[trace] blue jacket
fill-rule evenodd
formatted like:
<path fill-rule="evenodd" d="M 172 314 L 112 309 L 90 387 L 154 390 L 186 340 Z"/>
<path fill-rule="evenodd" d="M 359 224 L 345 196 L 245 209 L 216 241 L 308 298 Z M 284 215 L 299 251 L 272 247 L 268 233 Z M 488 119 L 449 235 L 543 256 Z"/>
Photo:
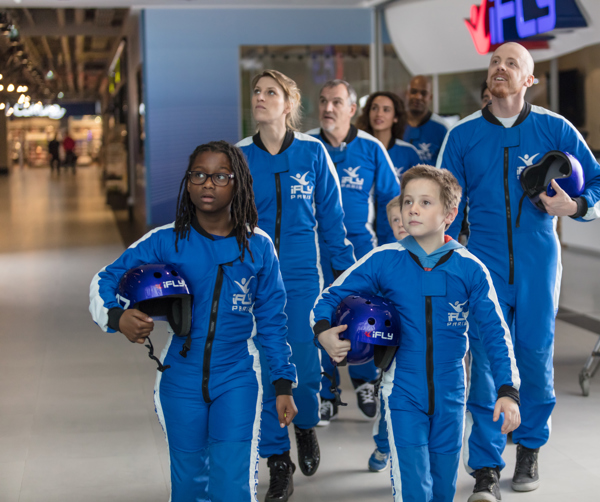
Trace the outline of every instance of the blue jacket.
<path fill-rule="evenodd" d="M 401 174 L 416 165 L 421 163 L 419 152 L 413 145 L 405 141 L 393 138 L 387 150 L 393 166 L 399 181 L 401 180 Z"/>
<path fill-rule="evenodd" d="M 295 282 L 299 287 L 314 276 L 320 291 L 323 287 L 323 281 L 318 262 L 319 249 L 317 237 L 317 227 L 333 257 L 332 264 L 336 270 L 345 270 L 354 263 L 353 248 L 346 235 L 339 182 L 336 171 L 321 142 L 307 135 L 297 132 L 288 132 L 278 155 L 272 155 L 264 148 L 259 134 L 244 139 L 237 144 L 246 156 L 252 173 L 255 198 L 261 228 L 272 238 L 281 263 L 282 274 L 289 296 Z"/>
<path fill-rule="evenodd" d="M 419 152 L 420 159 L 424 164 L 435 165 L 441 147 L 447 132 L 448 128 L 444 120 L 438 115 L 434 113 L 427 114 L 417 128 L 407 124 L 403 139 L 416 147 Z"/>
<path fill-rule="evenodd" d="M 348 231 L 348 235 L 353 243 L 362 242 L 372 242 L 374 247 L 380 244 L 390 243 L 396 241 L 387 219 L 386 207 L 389 201 L 399 194 L 399 185 L 394 171 L 392 162 L 384 146 L 374 137 L 363 131 L 351 126 L 348 136 L 339 148 L 333 148 L 319 128 L 307 132 L 323 142 L 336 168 L 341 181 L 342 198 L 345 214 L 344 223 Z"/>
<path fill-rule="evenodd" d="M 456 218 L 448 231 L 449 235 L 456 237 L 460 231 L 465 205 L 468 198 L 470 234 L 468 247 L 495 273 L 513 283 L 514 275 L 514 262 L 522 252 L 530 253 L 547 248 L 546 243 L 558 246 L 554 230 L 554 217 L 540 211 L 528 200 L 520 201 L 524 194 L 518 178 L 524 168 L 535 163 L 549 150 L 559 150 L 569 152 L 579 160 L 585 173 L 586 189 L 578 201 L 577 221 L 587 221 L 600 217 L 600 167 L 578 131 L 564 118 L 543 108 L 526 103 L 517 120 L 511 128 L 505 128 L 493 115 L 488 107 L 476 112 L 457 123 L 450 131 L 441 150 L 437 165 L 452 171 L 463 188 L 463 195 Z M 519 227 L 515 224 L 520 212 Z"/>
<path fill-rule="evenodd" d="M 318 299 L 311 315 L 311 324 L 316 335 L 329 328 L 333 313 L 342 299 L 351 294 L 363 293 L 382 296 L 394 304 L 401 318 L 401 342 L 393 365 L 389 371 L 394 371 L 394 388 L 399 387 L 390 396 L 390 409 L 402 409 L 406 400 L 417 403 L 417 407 L 432 415 L 436 407 L 455 398 L 460 400 L 464 392 L 462 366 L 468 343 L 467 338 L 468 326 L 473 318 L 480 324 L 482 340 L 490 361 L 498 396 L 508 395 L 518 400 L 519 377 L 513 352 L 510 332 L 503 318 L 490 275 L 484 265 L 456 241 L 451 240 L 434 254 L 427 256 L 411 235 L 401 242 L 382 246 L 369 253 L 337 279 Z"/>
<path fill-rule="evenodd" d="M 252 369 L 254 346 L 253 338 L 257 336 L 265 350 L 271 370 L 271 383 L 281 379 L 296 382 L 295 366 L 289 362 L 291 351 L 286 339 L 287 333 L 285 307 L 286 295 L 280 273 L 278 261 L 270 238 L 259 228 L 249 240 L 254 262 L 246 250 L 244 261 L 240 262 L 240 251 L 235 236 L 217 240 L 203 230 L 195 218 L 188 238 L 178 241 L 179 252 L 175 251 L 174 223 L 154 229 L 132 245 L 115 261 L 101 270 L 94 278 L 90 287 L 90 311 L 95 322 L 106 332 L 115 332 L 122 310 L 115 297 L 120 279 L 127 270 L 145 264 L 169 264 L 182 272 L 191 286 L 193 297 L 192 345 L 186 359 L 179 354 L 186 338 L 173 336 L 168 350 L 170 364 L 196 364 L 202 367 L 202 393 L 206 402 L 210 401 L 211 392 L 217 385 L 221 390 L 242 371 L 248 370 L 250 379 L 257 379 Z M 216 313 L 211 322 L 211 309 Z"/>

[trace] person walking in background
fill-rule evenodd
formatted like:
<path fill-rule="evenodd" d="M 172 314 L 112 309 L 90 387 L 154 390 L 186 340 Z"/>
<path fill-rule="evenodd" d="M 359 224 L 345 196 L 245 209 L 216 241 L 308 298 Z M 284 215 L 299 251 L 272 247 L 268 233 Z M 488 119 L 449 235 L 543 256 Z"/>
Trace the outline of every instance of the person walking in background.
<path fill-rule="evenodd" d="M 374 136 L 386 147 L 399 181 L 402 173 L 420 162 L 419 152 L 414 146 L 402 139 L 405 132 L 407 116 L 404 104 L 399 96 L 391 92 L 377 92 L 370 95 L 357 122 L 357 127 Z"/>
<path fill-rule="evenodd" d="M 356 258 L 360 259 L 378 245 L 394 242 L 394 236 L 387 219 L 386 207 L 390 200 L 399 194 L 399 185 L 392 163 L 384 145 L 376 138 L 350 123 L 357 109 L 357 96 L 353 87 L 345 80 L 330 80 L 323 85 L 319 99 L 319 114 L 321 128 L 308 131 L 310 135 L 322 141 L 331 157 L 341 181 L 341 189 L 344 211 L 344 223 L 348 231 L 348 236 L 354 247 Z M 359 407 L 364 416 L 372 420 L 377 414 L 377 401 L 374 391 L 374 385 L 379 372 L 372 361 L 364 364 L 350 366 L 349 371 Z M 331 388 L 333 383 L 324 375 L 321 390 L 321 425 L 328 425 L 330 420 L 336 417 L 338 410 L 337 403 Z M 321 260 L 326 287 L 334 281 L 333 256 L 324 249 Z M 322 362 L 323 370 L 339 386 L 339 374 L 327 355 L 323 353 Z"/>
<path fill-rule="evenodd" d="M 435 164 L 440 149 L 448 129 L 444 120 L 438 115 L 429 111 L 433 96 L 431 80 L 423 75 L 417 75 L 411 79 L 407 92 L 407 105 L 408 111 L 407 124 L 403 139 L 412 144 L 418 149 L 421 161 L 426 164 Z"/>
<path fill-rule="evenodd" d="M 288 341 L 292 349 L 291 362 L 297 366 L 298 386 L 293 393 L 299 411 L 294 421 L 300 471 L 308 477 L 316 473 L 320 462 L 320 452 L 315 427 L 319 421 L 319 393 L 321 378 L 321 367 L 318 349 L 314 344 L 309 318 L 314 303 L 324 286 L 319 255 L 327 249 L 332 258 L 332 265 L 339 275 L 355 262 L 352 244 L 346 237 L 339 181 L 334 167 L 322 143 L 308 135 L 297 132 L 300 116 L 300 91 L 292 79 L 275 70 L 265 70 L 253 79 L 251 100 L 253 116 L 258 126 L 258 133 L 237 143 L 247 158 L 254 181 L 254 190 L 260 225 L 273 240 L 280 261 L 283 280 L 287 293 Z M 287 429 L 280 428 L 275 407 L 275 393 L 264 392 L 260 455 L 267 458 L 270 471 L 270 483 L 265 502 L 285 502 L 293 492 L 293 474 L 295 467 L 290 457 L 290 442 Z M 323 238 L 321 242 L 317 237 L 317 227 Z M 263 375 L 268 378 L 267 364 Z"/>

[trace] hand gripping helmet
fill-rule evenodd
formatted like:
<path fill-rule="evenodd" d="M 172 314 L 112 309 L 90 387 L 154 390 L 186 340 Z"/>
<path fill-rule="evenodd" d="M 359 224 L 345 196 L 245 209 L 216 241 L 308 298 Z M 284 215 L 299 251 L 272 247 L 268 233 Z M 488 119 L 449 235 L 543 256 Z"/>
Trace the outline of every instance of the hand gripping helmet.
<path fill-rule="evenodd" d="M 553 150 L 545 154 L 538 163 L 532 165 L 525 168 L 520 176 L 520 182 L 525 194 L 537 208 L 544 212 L 547 212 L 544 205 L 539 196 L 541 193 L 546 192 L 548 196 L 554 196 L 556 193 L 551 185 L 551 180 L 555 179 L 558 184 L 569 196 L 574 198 L 580 196 L 583 192 L 585 188 L 585 182 L 583 169 L 579 161 L 569 153 Z"/>
<path fill-rule="evenodd" d="M 190 335 L 192 320 L 192 296 L 186 279 L 173 266 L 160 264 L 147 264 L 128 270 L 122 277 L 118 286 L 117 302 L 125 309 L 135 308 L 150 316 L 155 320 L 163 320 L 168 322 L 176 335 L 186 337 Z"/>
<path fill-rule="evenodd" d="M 383 369 L 387 369 L 394 357 L 400 342 L 400 317 L 394 305 L 389 301 L 380 296 L 362 295 L 350 295 L 343 299 L 334 313 L 332 325 L 336 326 L 344 324 L 348 326 L 344 332 L 340 333 L 340 338 L 351 340 L 351 349 L 347 355 L 347 364 L 362 364 L 373 359 L 376 366 Z"/>

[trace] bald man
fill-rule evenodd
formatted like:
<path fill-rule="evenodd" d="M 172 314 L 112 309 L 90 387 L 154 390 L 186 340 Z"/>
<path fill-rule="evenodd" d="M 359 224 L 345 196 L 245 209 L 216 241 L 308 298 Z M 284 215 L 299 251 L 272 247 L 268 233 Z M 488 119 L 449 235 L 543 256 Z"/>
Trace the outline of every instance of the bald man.
<path fill-rule="evenodd" d="M 448 129 L 444 120 L 438 115 L 429 111 L 432 99 L 432 86 L 430 78 L 419 75 L 412 78 L 408 87 L 406 96 L 407 104 L 407 123 L 403 139 L 417 148 L 421 162 L 431 165 L 435 165 L 438 154 Z"/>
<path fill-rule="evenodd" d="M 551 414 L 555 404 L 553 377 L 554 331 L 561 277 L 560 246 L 556 232 L 557 216 L 566 216 L 583 222 L 600 217 L 600 167 L 581 136 L 569 122 L 559 115 L 524 101 L 526 90 L 533 85 L 533 60 L 528 51 L 519 44 L 507 42 L 493 53 L 488 70 L 487 85 L 492 95 L 491 104 L 460 121 L 450 130 L 441 149 L 437 165 L 450 170 L 457 178 L 463 189 L 463 198 L 457 217 L 447 233 L 456 238 L 461 226 L 465 204 L 468 199 L 470 231 L 468 250 L 483 262 L 489 270 L 506 322 L 506 337 L 512 339 L 516 361 L 520 374 L 521 426 L 513 432 L 513 440 L 517 445 L 517 456 L 512 488 L 516 491 L 531 491 L 539 486 L 538 451 L 549 439 Z M 501 470 L 505 465 L 502 456 L 507 439 L 500 431 L 502 419 L 494 423 L 492 418 L 497 389 L 493 385 L 489 363 L 479 339 L 477 323 L 470 323 L 469 332 L 472 361 L 463 446 L 465 468 L 476 478 L 475 489 L 468 502 L 498 502 L 500 498 L 499 479 Z M 547 212 L 539 211 L 530 201 L 524 201 L 519 177 L 524 168 L 537 162 L 550 150 L 568 151 L 579 160 L 585 172 L 585 189 L 581 197 L 572 200 L 557 184 L 555 197 L 540 195 Z"/>

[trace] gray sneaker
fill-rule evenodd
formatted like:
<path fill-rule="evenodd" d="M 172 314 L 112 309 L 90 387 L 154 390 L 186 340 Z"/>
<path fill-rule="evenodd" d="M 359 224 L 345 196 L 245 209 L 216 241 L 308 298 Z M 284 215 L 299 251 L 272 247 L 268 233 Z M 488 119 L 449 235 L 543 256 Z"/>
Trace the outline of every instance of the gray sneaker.
<path fill-rule="evenodd" d="M 473 493 L 469 498 L 467 502 L 497 502 L 501 501 L 501 497 L 499 483 L 500 474 L 498 468 L 492 468 L 486 467 L 474 471 L 473 475 L 476 481 Z"/>
<path fill-rule="evenodd" d="M 538 469 L 538 457 L 539 449 L 529 449 L 519 444 L 517 447 L 517 459 L 514 474 L 512 481 L 512 489 L 519 492 L 525 492 L 532 491 L 538 488 L 540 484 Z"/>

